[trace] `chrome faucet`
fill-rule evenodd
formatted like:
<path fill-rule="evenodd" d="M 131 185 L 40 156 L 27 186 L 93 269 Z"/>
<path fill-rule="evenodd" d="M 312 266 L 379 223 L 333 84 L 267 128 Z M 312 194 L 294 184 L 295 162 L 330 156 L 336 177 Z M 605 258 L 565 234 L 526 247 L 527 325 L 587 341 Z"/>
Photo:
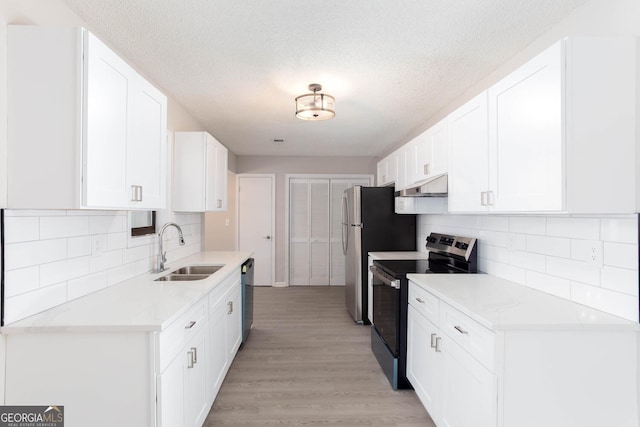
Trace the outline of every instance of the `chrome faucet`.
<path fill-rule="evenodd" d="M 163 234 L 167 227 L 171 226 L 175 227 L 178 231 L 179 235 L 179 244 L 184 247 L 185 243 L 182 231 L 179 225 L 173 222 L 170 222 L 163 225 L 158 233 L 159 239 L 159 249 L 157 261 L 157 267 L 154 273 L 159 273 L 165 270 L 164 264 L 166 261 L 166 252 L 163 251 Z"/>

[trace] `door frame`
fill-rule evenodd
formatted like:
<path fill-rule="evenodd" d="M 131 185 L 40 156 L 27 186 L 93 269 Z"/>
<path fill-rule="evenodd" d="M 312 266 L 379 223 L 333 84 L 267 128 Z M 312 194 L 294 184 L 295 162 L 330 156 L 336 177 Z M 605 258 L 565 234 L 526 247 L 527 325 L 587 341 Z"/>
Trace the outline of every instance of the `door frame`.
<path fill-rule="evenodd" d="M 355 179 L 369 178 L 369 186 L 373 186 L 374 178 L 374 174 L 361 173 L 363 174 L 285 174 L 285 257 L 285 270 L 284 285 L 288 287 L 290 284 L 290 262 L 289 239 L 290 220 L 289 216 L 290 208 L 290 196 L 289 192 L 290 186 L 290 181 L 293 179 Z"/>
<path fill-rule="evenodd" d="M 271 237 L 271 277 L 270 279 L 272 288 L 274 286 L 276 274 L 275 275 L 276 257 L 275 245 L 276 237 L 275 233 L 276 227 L 276 220 L 275 216 L 276 210 L 276 174 L 265 174 L 241 173 L 236 175 L 236 209 L 238 220 L 236 223 L 237 249 L 240 250 L 240 211 L 239 207 L 240 199 L 240 184 L 241 178 L 269 178 L 271 181 Z"/>

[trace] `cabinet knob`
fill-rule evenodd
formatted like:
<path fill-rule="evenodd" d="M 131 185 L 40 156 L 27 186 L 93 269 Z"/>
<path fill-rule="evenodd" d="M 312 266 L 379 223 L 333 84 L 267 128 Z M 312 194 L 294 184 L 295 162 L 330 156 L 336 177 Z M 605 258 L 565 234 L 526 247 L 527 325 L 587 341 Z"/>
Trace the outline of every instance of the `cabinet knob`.
<path fill-rule="evenodd" d="M 271 236 L 269 235 L 265 236 L 264 235 L 264 239 L 270 240 L 271 238 Z"/>
<path fill-rule="evenodd" d="M 188 359 L 188 366 L 187 364 L 188 369 L 189 369 L 193 368 L 195 363 L 194 360 L 194 356 L 192 351 L 188 351 L 187 353 Z"/>
<path fill-rule="evenodd" d="M 420 298 L 416 297 L 415 299 L 418 303 L 423 304 L 424 304 L 424 300 L 423 300 Z"/>
<path fill-rule="evenodd" d="M 426 165 L 425 163 L 423 167 L 424 169 L 424 175 L 429 175 L 430 173 L 430 163 L 426 163 Z"/>
<path fill-rule="evenodd" d="M 437 352 L 441 352 L 441 337 L 436 337 L 435 347 L 435 351 Z"/>
<path fill-rule="evenodd" d="M 437 335 L 436 333 L 432 333 L 431 336 L 431 345 L 430 343 L 431 348 L 435 348 L 436 346 L 437 339 Z"/>
<path fill-rule="evenodd" d="M 222 201 L 221 199 L 217 199 L 217 208 L 222 208 Z"/>
<path fill-rule="evenodd" d="M 233 312 L 233 301 L 229 301 L 228 304 L 228 313 L 226 314 L 232 314 Z"/>

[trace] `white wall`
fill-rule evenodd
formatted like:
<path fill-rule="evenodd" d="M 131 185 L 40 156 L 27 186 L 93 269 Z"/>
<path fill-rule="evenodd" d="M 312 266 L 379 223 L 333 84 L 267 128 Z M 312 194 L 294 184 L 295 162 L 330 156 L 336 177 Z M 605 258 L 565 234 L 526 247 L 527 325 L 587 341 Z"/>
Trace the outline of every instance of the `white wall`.
<path fill-rule="evenodd" d="M 5 323 L 10 323 L 52 307 L 110 286 L 135 276 L 149 272 L 155 266 L 157 251 L 157 236 L 129 239 L 128 212 L 120 211 L 45 211 L 5 210 Z M 176 229 L 172 228 L 166 230 L 164 247 L 167 252 L 168 263 L 198 252 L 201 248 L 201 214 L 170 215 L 167 211 L 160 211 L 157 220 L 160 225 L 168 221 L 175 221 L 182 227 L 186 245 L 178 246 Z"/>
<path fill-rule="evenodd" d="M 46 308 L 113 284 L 119 281 L 150 270 L 154 258 L 155 238 L 147 238 L 139 247 L 126 239 L 126 213 L 103 211 L 6 211 L 6 293 L 5 309 L 7 321 L 11 321 Z M 1 0 L 0 5 L 0 171 L 6 171 L 6 125 L 7 121 L 6 68 L 6 24 L 20 24 L 82 26 L 92 30 L 60 0 Z M 168 242 L 168 259 L 172 260 L 201 250 L 202 215 L 173 215 L 167 210 L 158 212 L 158 224 L 173 220 L 185 227 L 187 246 L 178 250 L 174 234 Z M 202 126 L 180 104 L 168 99 L 168 129 L 173 130 L 203 130 Z M 4 336 L 0 335 L 0 384 L 4 384 L 5 342 Z M 0 172 L 0 208 L 6 207 L 6 174 Z M 106 238 L 105 252 L 98 256 L 92 254 L 92 242 Z M 4 403 L 4 387 L 0 386 L 0 404 Z M 137 69 L 144 75 L 144 70 Z"/>
<path fill-rule="evenodd" d="M 315 156 L 306 157 L 294 156 L 237 156 L 237 173 L 260 173 L 276 175 L 276 197 L 275 216 L 276 220 L 275 241 L 275 262 L 276 266 L 275 277 L 276 283 L 285 282 L 286 250 L 285 232 L 286 226 L 285 221 L 287 208 L 286 203 L 286 174 L 376 174 L 376 157 L 337 157 Z"/>
<path fill-rule="evenodd" d="M 418 225 L 418 246 L 423 252 L 427 236 L 431 231 L 477 238 L 479 242 L 478 248 L 479 270 L 488 273 L 637 322 L 639 318 L 638 309 L 638 221 L 635 215 L 609 217 L 532 216 L 462 215 L 420 215 Z M 592 248 L 596 249 L 596 262 L 592 262 Z"/>
<path fill-rule="evenodd" d="M 638 228 L 636 216 L 613 217 L 601 216 L 597 217 L 557 216 L 439 215 L 432 216 L 422 215 L 419 221 L 420 226 L 419 247 L 424 248 L 424 239 L 429 231 L 443 231 L 480 238 L 481 270 L 638 322 Z M 640 2 L 636 0 L 616 0 L 606 1 L 593 0 L 578 8 L 571 15 L 542 35 L 518 55 L 472 87 L 427 122 L 421 130 L 427 129 L 474 96 L 498 81 L 516 68 L 559 39 L 566 36 L 598 36 L 625 35 L 640 36 Z M 584 260 L 593 245 L 601 250 L 602 266 L 592 265 Z"/>

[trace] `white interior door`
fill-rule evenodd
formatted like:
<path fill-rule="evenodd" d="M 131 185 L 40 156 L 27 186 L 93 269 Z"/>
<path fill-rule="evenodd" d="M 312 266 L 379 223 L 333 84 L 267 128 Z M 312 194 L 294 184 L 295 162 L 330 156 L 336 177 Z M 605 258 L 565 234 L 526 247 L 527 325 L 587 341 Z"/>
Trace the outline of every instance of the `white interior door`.
<path fill-rule="evenodd" d="M 273 282 L 273 259 L 275 237 L 274 233 L 275 177 L 271 175 L 238 175 L 238 236 L 239 242 L 238 246 L 240 251 L 253 251 L 255 260 L 254 279 L 254 284 L 258 286 L 271 286 Z"/>

